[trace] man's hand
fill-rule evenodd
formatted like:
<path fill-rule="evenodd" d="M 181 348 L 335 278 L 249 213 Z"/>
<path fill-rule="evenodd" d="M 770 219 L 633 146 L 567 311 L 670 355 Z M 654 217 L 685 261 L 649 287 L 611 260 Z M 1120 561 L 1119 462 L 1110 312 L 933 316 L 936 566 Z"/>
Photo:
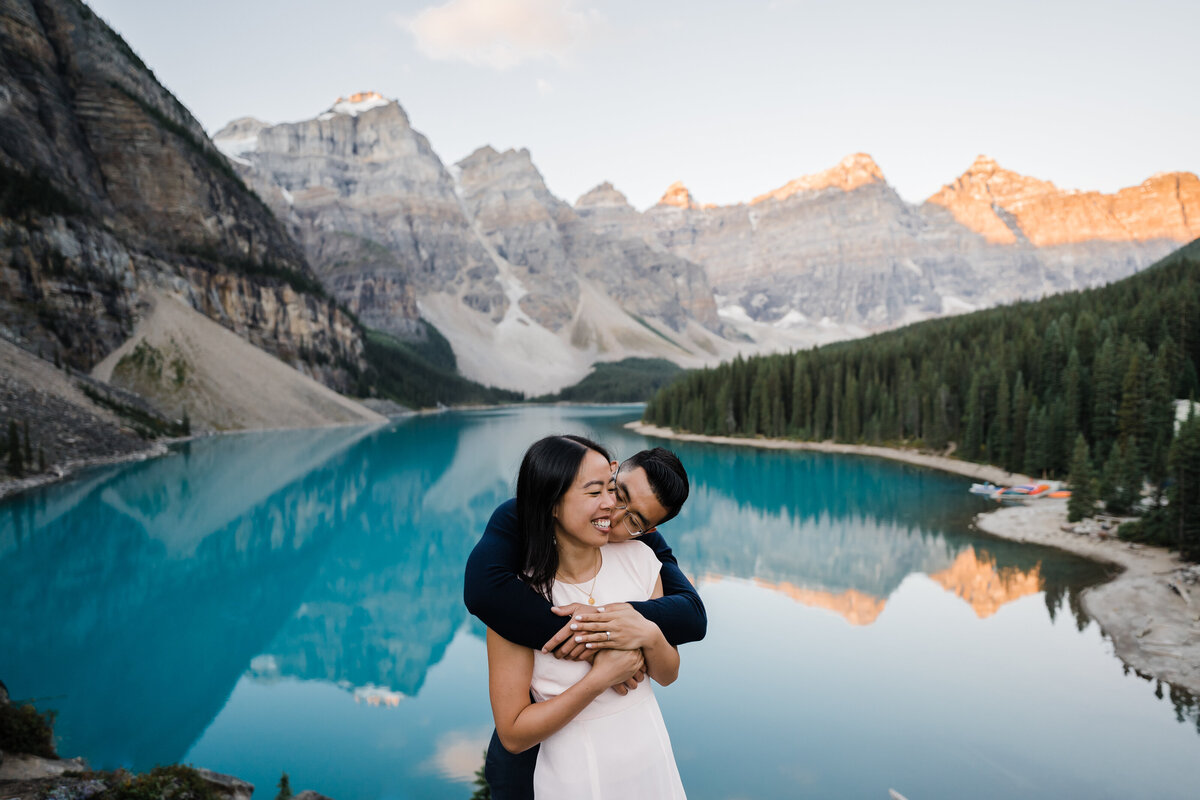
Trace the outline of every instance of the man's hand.
<path fill-rule="evenodd" d="M 612 687 L 621 686 L 634 679 L 638 673 L 645 671 L 645 664 L 643 655 L 640 650 L 629 651 L 611 650 L 598 654 L 591 668 L 593 674 L 597 674 Z"/>
<path fill-rule="evenodd" d="M 615 603 L 593 608 L 574 606 L 583 610 L 575 612 L 573 618 L 567 626 L 572 635 L 569 643 L 588 650 L 605 649 L 634 650 L 652 645 L 660 634 L 657 625 L 645 618 L 628 603 Z M 561 630 L 554 638 L 558 639 L 562 634 Z"/>
<path fill-rule="evenodd" d="M 620 695 L 624 696 L 630 691 L 638 688 L 638 684 L 644 680 L 646 676 L 645 668 L 639 670 L 628 680 L 621 684 L 612 685 L 611 689 Z M 594 650 L 590 650 L 586 652 L 593 657 L 598 652 Z"/>
<path fill-rule="evenodd" d="M 615 604 L 598 608 L 577 603 L 551 609 L 558 615 L 569 617 L 563 628 L 541 647 L 543 652 L 554 651 L 555 658 L 564 658 L 594 662 L 598 649 L 586 648 L 584 642 L 574 642 L 576 633 L 571 627 L 578 624 L 573 617 L 577 615 L 589 614 L 624 606 L 631 612 L 640 617 L 628 604 Z M 630 678 L 623 683 L 619 683 L 611 687 L 613 691 L 625 696 L 629 691 L 637 689 L 640 683 L 645 680 L 646 674 L 645 669 L 640 669 Z"/>

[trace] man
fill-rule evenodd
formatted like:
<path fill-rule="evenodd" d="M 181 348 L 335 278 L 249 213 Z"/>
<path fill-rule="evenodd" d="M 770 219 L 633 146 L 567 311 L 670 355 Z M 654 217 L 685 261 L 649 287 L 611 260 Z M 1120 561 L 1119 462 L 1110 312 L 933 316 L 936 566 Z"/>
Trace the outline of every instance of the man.
<path fill-rule="evenodd" d="M 688 475 L 677 457 L 666 449 L 643 450 L 619 465 L 614 461 L 613 489 L 616 501 L 610 521 L 609 542 L 638 537 L 654 550 L 662 564 L 663 598 L 649 601 L 611 604 L 597 608 L 580 605 L 555 608 L 517 576 L 522 562 L 514 498 L 498 506 L 466 564 L 464 600 L 469 611 L 507 640 L 563 658 L 589 658 L 602 648 L 637 649 L 646 636 L 647 627 L 656 625 L 674 646 L 702 639 L 706 631 L 706 614 L 698 593 L 679 568 L 673 555 L 656 527 L 676 516 L 689 495 Z M 484 769 L 494 800 L 533 800 L 533 776 L 538 747 L 513 755 L 504 749 L 494 731 Z M 638 688 L 636 679 L 613 689 L 622 693 Z"/>

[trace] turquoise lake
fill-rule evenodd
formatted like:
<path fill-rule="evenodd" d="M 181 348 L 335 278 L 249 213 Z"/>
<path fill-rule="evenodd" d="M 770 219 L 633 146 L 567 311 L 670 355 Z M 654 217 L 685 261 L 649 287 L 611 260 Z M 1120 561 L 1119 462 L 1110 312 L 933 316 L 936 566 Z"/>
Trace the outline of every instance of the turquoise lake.
<path fill-rule="evenodd" d="M 96 769 L 187 762 L 251 780 L 257 798 L 274 798 L 279 777 L 337 799 L 467 798 L 491 728 L 483 629 L 462 607 L 463 563 L 495 507 L 510 496 L 524 447 L 548 432 L 582 432 L 622 455 L 659 443 L 678 451 L 692 478 L 692 496 L 682 514 L 661 529 L 709 609 L 708 638 L 683 647 L 679 681 L 657 691 L 689 798 L 888 798 L 889 788 L 912 800 L 936 798 L 1195 798 L 1200 784 L 1200 733 L 1187 698 L 1128 672 L 1079 609 L 1079 590 L 1109 578 L 1106 568 L 1056 551 L 1009 543 L 972 531 L 971 518 L 989 504 L 968 494 L 969 479 L 874 459 L 652 441 L 623 429 L 641 407 L 518 407 L 415 417 L 384 427 L 223 436 L 186 443 L 163 459 L 85 472 L 72 481 L 0 503 L 0 676 L 14 696 L 57 711 L 60 754 L 85 757 Z"/>

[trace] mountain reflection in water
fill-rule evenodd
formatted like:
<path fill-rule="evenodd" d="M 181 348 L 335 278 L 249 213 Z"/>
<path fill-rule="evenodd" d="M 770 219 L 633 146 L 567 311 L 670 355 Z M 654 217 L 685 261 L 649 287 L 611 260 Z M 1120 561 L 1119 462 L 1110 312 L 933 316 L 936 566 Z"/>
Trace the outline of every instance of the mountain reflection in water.
<path fill-rule="evenodd" d="M 533 408 L 417 417 L 380 429 L 350 428 L 220 437 L 187 443 L 169 458 L 103 470 L 0 505 L 0 675 L 17 698 L 34 698 L 59 712 L 60 752 L 85 755 L 96 768 L 126 765 L 143 768 L 182 760 L 220 712 L 242 678 L 264 685 L 299 679 L 338 686 L 363 705 L 394 709 L 420 694 L 430 672 L 464 630 L 478 638 L 483 628 L 467 616 L 461 600 L 463 564 L 496 505 L 509 497 L 522 452 L 534 439 L 551 432 L 584 432 L 628 455 L 648 442 L 619 427 L 638 412 L 628 409 Z M 970 516 L 985 507 L 963 493 L 963 482 L 925 470 L 868 459 L 679 444 L 694 489 L 683 514 L 663 528 L 682 566 L 702 586 L 738 579 L 839 615 L 853 626 L 873 625 L 886 611 L 888 599 L 909 576 L 919 574 L 961 599 L 982 619 L 1021 597 L 1042 593 L 1051 618 L 1066 604 L 1084 627 L 1077 592 L 1108 576 L 1103 566 L 1056 553 L 970 533 Z M 447 752 L 471 752 L 474 739 L 448 734 Z"/>

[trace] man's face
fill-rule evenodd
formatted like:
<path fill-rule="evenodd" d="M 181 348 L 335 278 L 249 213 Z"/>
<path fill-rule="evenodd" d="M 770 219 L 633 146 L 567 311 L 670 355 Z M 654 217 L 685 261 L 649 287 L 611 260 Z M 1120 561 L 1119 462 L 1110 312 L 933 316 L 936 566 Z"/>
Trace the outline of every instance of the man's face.
<path fill-rule="evenodd" d="M 644 469 L 640 467 L 634 468 L 619 468 L 614 475 L 616 505 L 611 514 L 610 542 L 628 540 L 634 531 L 645 532 L 659 523 L 667 516 L 668 512 L 655 496 Z"/>

